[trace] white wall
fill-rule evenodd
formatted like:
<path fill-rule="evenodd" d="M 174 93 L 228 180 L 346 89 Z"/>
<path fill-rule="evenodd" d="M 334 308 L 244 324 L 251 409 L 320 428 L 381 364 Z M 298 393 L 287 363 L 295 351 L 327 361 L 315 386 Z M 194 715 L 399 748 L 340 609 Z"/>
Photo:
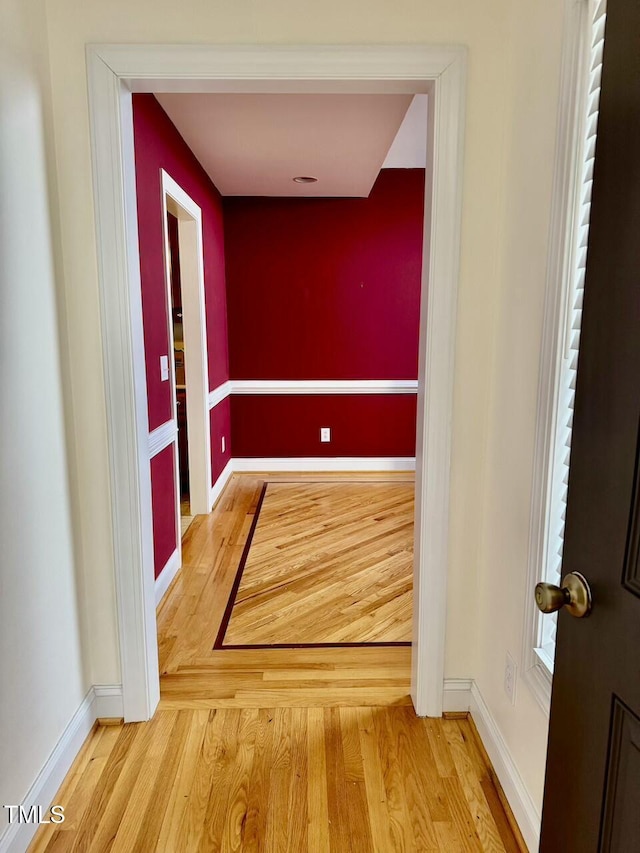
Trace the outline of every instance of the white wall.
<path fill-rule="evenodd" d="M 564 4 L 555 0 L 539 0 L 535 3 L 516 3 L 509 42 L 511 53 L 509 76 L 512 87 L 513 117 L 508 132 L 504 177 L 503 240 L 499 306 L 495 339 L 483 502 L 485 507 L 483 539 L 479 570 L 477 683 L 511 751 L 513 757 L 535 802 L 542 803 L 548 720 L 519 673 L 515 706 L 506 696 L 503 685 L 505 662 L 508 651 L 520 666 L 522 654 L 526 588 L 538 377 L 556 133 L 556 114 L 560 71 L 559 66 Z"/>
<path fill-rule="evenodd" d="M 536 389 L 559 62 L 559 3 L 555 0 L 485 0 L 322 0 L 274 0 L 268 3 L 186 0 L 178 5 L 170 0 L 47 0 L 67 325 L 74 332 L 68 339 L 77 489 L 81 509 L 77 514 L 90 633 L 84 634 L 93 682 L 112 682 L 120 679 L 113 587 L 108 476 L 86 91 L 85 46 L 89 42 L 458 43 L 470 47 L 460 293 L 453 436 L 452 523 L 446 669 L 448 677 L 477 677 L 531 793 L 540 801 L 546 733 L 544 717 L 521 684 L 516 707 L 506 706 L 501 689 L 505 649 L 519 653 Z M 500 585 L 499 608 L 495 606 L 496 585 Z"/>
<path fill-rule="evenodd" d="M 40 0 L 4 0 L 0 12 L 0 382 L 2 397 L 0 447 L 0 804 L 20 803 L 84 697 L 88 684 L 83 674 L 79 645 L 78 607 L 71 528 L 58 333 L 56 289 L 46 156 L 46 104 L 49 94 L 44 6 Z M 1 809 L 0 834 L 6 823 L 6 811 Z"/>

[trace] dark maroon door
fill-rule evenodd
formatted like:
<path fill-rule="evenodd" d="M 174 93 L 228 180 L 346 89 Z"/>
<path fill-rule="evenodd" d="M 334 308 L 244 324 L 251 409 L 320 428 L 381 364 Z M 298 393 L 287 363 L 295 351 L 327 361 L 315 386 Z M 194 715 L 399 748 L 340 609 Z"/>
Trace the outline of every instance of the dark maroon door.
<path fill-rule="evenodd" d="M 640 0 L 609 0 L 608 4 L 582 330 L 572 444 L 563 570 L 581 572 L 589 581 L 593 598 L 592 614 L 580 620 L 561 610 L 559 619 L 540 851 L 547 853 L 591 853 L 597 851 L 640 852 L 640 482 L 639 429 L 640 407 Z"/>

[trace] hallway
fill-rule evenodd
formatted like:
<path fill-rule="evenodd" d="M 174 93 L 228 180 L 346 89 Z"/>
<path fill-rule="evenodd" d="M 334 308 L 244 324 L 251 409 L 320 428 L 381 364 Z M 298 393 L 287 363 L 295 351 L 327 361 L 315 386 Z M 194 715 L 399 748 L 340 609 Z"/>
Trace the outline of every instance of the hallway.
<path fill-rule="evenodd" d="M 234 475 L 213 513 L 196 518 L 183 538 L 183 566 L 161 603 L 158 616 L 161 677 L 161 705 L 151 722 L 123 725 L 118 721 L 94 728 L 55 801 L 65 806 L 66 822 L 40 829 L 30 853 L 59 851 L 257 851 L 305 853 L 389 853 L 396 850 L 513 852 L 520 849 L 475 727 L 465 713 L 442 719 L 416 718 L 409 696 L 413 519 L 413 476 L 406 474 Z"/>
<path fill-rule="evenodd" d="M 63 804 L 68 819 L 59 826 L 42 827 L 29 853 L 88 850 L 127 853 L 218 851 L 264 851 L 268 853 L 390 853 L 395 850 L 508 853 L 519 850 L 469 719 L 419 719 L 409 707 L 371 708 L 308 708 L 158 711 L 150 723 L 97 727 L 86 743 L 55 802 Z"/>

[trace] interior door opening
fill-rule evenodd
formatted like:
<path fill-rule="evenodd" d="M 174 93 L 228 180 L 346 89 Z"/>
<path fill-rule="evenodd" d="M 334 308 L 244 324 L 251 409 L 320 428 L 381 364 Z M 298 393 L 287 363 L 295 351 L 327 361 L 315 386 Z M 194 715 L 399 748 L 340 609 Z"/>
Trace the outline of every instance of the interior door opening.
<path fill-rule="evenodd" d="M 424 202 L 433 215 L 425 236 L 429 246 L 429 263 L 422 268 L 423 282 L 429 282 L 429 315 L 423 309 L 420 320 L 419 377 L 414 584 L 415 608 L 411 692 L 418 714 L 440 715 L 443 703 L 445 625 L 453 373 L 460 224 L 466 60 L 465 48 L 424 45 L 393 49 L 342 46 L 337 50 L 275 47 L 237 50 L 210 46 L 198 51 L 198 59 L 207 63 L 203 77 L 193 66 L 194 49 L 175 45 L 173 72 L 167 75 L 145 47 L 131 46 L 126 63 L 118 46 L 90 46 L 88 57 L 100 281 L 102 299 L 108 411 L 112 428 L 109 433 L 114 519 L 115 574 L 123 667 L 124 716 L 128 721 L 149 719 L 159 700 L 158 655 L 156 633 L 157 590 L 151 570 L 154 558 L 152 498 L 148 456 L 153 443 L 145 397 L 146 379 L 138 354 L 144 350 L 138 225 L 136 221 L 136 181 L 132 93 L 175 91 L 177 78 L 204 92 L 256 92 L 256 77 L 261 91 L 284 92 L 308 90 L 326 92 L 433 93 L 429 123 L 434 174 Z M 211 467 L 193 465 L 193 431 L 189 428 L 190 498 L 195 503 L 195 475 Z M 130 77 L 132 55 L 139 72 L 135 80 Z M 192 387 L 190 364 L 186 364 L 188 387 Z M 432 381 L 423 382 L 428 364 Z M 181 270 L 186 305 L 184 261 Z M 189 398 L 188 417 L 191 424 L 192 408 Z M 121 140 L 114 153 L 113 139 Z M 188 339 L 185 354 L 190 359 Z"/>
<path fill-rule="evenodd" d="M 186 371 L 185 366 L 185 348 L 183 314 L 183 303 L 180 266 L 179 223 L 177 216 L 167 210 L 167 225 L 171 306 L 171 316 L 173 332 L 173 354 L 175 377 L 175 395 L 178 449 L 178 475 L 180 510 L 181 536 L 184 536 L 194 517 L 191 511 L 189 480 L 189 456 Z"/>

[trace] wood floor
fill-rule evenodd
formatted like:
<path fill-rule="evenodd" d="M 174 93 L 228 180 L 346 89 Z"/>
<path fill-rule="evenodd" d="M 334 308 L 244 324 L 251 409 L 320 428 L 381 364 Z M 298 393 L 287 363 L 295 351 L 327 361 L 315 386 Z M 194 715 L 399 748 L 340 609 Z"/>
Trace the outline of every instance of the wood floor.
<path fill-rule="evenodd" d="M 228 605 L 264 487 L 268 483 L 263 512 L 277 530 L 277 513 L 282 509 L 301 534 L 308 530 L 308 512 L 314 513 L 314 532 L 324 531 L 324 555 L 333 546 L 333 573 L 339 571 L 335 564 L 340 542 L 335 519 L 349 513 L 349 554 L 341 558 L 342 578 L 347 589 L 341 599 L 344 604 L 367 608 L 367 596 L 381 602 L 385 592 L 373 592 L 376 586 L 382 590 L 379 565 L 390 552 L 395 566 L 399 559 L 410 573 L 412 526 L 412 474 L 360 475 L 357 483 L 350 478 L 306 475 L 296 483 L 284 482 L 285 477 L 234 475 L 213 514 L 197 517 L 183 539 L 183 567 L 164 599 L 158 617 L 162 709 L 248 707 L 367 706 L 410 704 L 410 647 L 393 646 L 319 649 L 315 648 L 216 649 L 225 616 L 235 623 Z M 263 535 L 265 547 L 274 551 L 287 542 L 286 530 L 269 538 L 270 524 L 257 525 L 248 559 Z M 395 627 L 393 636 L 410 637 L 410 593 L 399 584 L 395 587 L 403 606 L 391 612 L 401 614 L 402 633 Z M 328 623 L 335 618 L 337 592 L 325 592 L 332 605 L 322 610 L 325 585 L 315 583 L 319 612 Z M 349 567 L 355 565 L 361 577 L 361 595 L 348 588 Z M 278 627 L 271 640 L 290 636 L 274 605 L 272 615 Z M 369 549 L 371 564 L 369 572 L 359 562 L 358 529 L 363 549 Z M 299 576 L 295 579 L 308 606 L 313 594 Z M 365 641 L 370 635 L 362 625 L 349 636 Z M 318 630 L 305 619 L 304 607 L 298 615 L 299 624 L 307 630 Z M 343 487 L 354 503 L 350 511 L 338 494 Z M 287 595 L 276 583 L 266 597 Z M 301 494 L 303 510 L 296 509 L 292 489 Z M 306 549 L 312 560 L 318 543 L 314 538 Z M 296 558 L 304 564 L 302 540 Z M 382 497 L 385 489 L 390 502 L 385 509 Z M 324 635 L 308 633 L 307 642 Z M 305 635 L 298 629 L 297 640 L 305 642 Z M 294 560 L 287 571 L 299 571 Z M 384 546 L 377 545 L 377 536 L 384 540 Z M 270 490 L 276 500 L 270 505 Z M 337 624 L 346 624 L 341 615 Z"/>
<path fill-rule="evenodd" d="M 124 853 L 250 851 L 269 853 L 388 853 L 416 851 L 512 853 L 526 850 L 470 719 L 417 719 L 409 699 L 410 647 L 402 646 L 213 649 L 225 615 L 265 482 L 263 477 L 234 476 L 214 513 L 196 518 L 183 539 L 184 564 L 161 605 L 158 618 L 161 673 L 161 706 L 149 723 L 95 727 L 53 802 L 65 806 L 65 823 L 40 827 L 30 853 L 77 851 Z M 407 509 L 405 477 L 389 477 L 391 521 L 371 497 L 384 539 Z M 327 479 L 353 489 L 352 478 L 317 476 L 307 495 L 312 513 L 328 499 Z M 288 507 L 291 497 L 282 477 L 269 477 L 277 502 Z M 408 554 L 408 531 L 403 528 L 401 554 Z M 359 566 L 355 540 L 349 541 L 355 552 L 349 564 Z M 356 536 L 359 523 L 349 518 L 350 535 Z M 250 572 L 240 601 L 255 582 Z M 267 525 L 262 545 L 273 547 Z M 362 475 L 361 485 L 372 485 L 375 477 Z M 350 512 L 346 505 L 336 515 L 344 519 Z M 281 623 L 270 638 L 283 636 Z M 364 537 L 376 551 L 363 523 Z M 290 563 L 296 571 L 300 554 Z"/>
<path fill-rule="evenodd" d="M 343 482 L 305 483 L 266 483 L 257 522 L 224 639 L 224 645 L 253 645 L 411 642 L 414 490 L 412 483 L 347 483 Z"/>
<path fill-rule="evenodd" d="M 218 851 L 263 851 L 267 853 L 363 853 L 488 851 L 492 853 L 511 853 L 520 849 L 468 720 L 428 720 L 416 718 L 411 708 L 368 708 L 244 709 L 161 711 L 148 723 L 97 728 L 90 737 L 55 801 L 65 808 L 66 822 L 41 828 L 30 849 L 31 853 L 78 851 L 132 853 Z"/>

